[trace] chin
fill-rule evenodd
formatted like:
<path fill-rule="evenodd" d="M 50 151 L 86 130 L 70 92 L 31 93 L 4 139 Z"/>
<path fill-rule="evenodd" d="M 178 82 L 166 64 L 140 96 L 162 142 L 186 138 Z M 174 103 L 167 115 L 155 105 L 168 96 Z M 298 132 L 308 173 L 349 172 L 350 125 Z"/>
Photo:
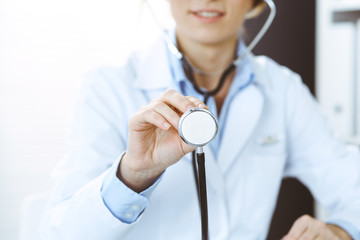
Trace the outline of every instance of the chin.
<path fill-rule="evenodd" d="M 227 41 L 231 39 L 237 38 L 238 34 L 237 32 L 234 33 L 233 31 L 229 33 L 229 31 L 224 31 L 224 29 L 221 30 L 217 29 L 207 29 L 201 28 L 203 29 L 195 28 L 188 28 L 184 31 L 181 31 L 181 29 L 179 29 L 178 33 L 186 37 L 188 40 L 200 43 L 207 44 L 218 44 Z"/>
<path fill-rule="evenodd" d="M 231 34 L 213 33 L 203 33 L 199 32 L 191 36 L 191 37 L 193 40 L 203 44 L 212 45 L 224 43 L 231 40 L 236 39 L 238 34 Z"/>

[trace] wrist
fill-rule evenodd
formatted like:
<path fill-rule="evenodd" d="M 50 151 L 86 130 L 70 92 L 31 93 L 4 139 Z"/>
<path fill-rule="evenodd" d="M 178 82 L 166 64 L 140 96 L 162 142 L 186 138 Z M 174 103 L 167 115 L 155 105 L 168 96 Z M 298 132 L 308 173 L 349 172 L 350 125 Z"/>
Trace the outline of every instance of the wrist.
<path fill-rule="evenodd" d="M 138 193 L 142 192 L 153 184 L 157 178 L 161 175 L 164 170 L 139 170 L 136 168 L 131 167 L 127 154 L 125 153 L 122 157 L 122 158 L 119 164 L 116 175 L 125 185 L 134 191 Z"/>

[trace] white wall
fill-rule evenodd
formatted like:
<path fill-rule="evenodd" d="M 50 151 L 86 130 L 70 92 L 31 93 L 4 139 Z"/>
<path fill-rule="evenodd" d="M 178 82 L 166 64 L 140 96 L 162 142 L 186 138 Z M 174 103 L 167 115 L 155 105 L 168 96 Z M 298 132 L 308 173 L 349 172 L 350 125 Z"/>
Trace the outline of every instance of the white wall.
<path fill-rule="evenodd" d="M 317 34 L 316 53 L 317 57 L 316 62 L 316 79 L 317 97 L 320 103 L 331 122 L 336 132 L 344 139 L 359 137 L 360 102 L 359 95 L 360 88 L 355 89 L 356 86 L 360 86 L 360 79 L 357 72 L 360 72 L 360 59 L 358 53 L 355 52 L 359 45 L 359 38 L 355 35 L 359 35 L 360 21 L 357 27 L 354 22 L 349 21 L 335 22 L 333 16 L 334 12 L 343 16 L 350 15 L 358 15 L 360 8 L 360 0 L 317 0 Z"/>
<path fill-rule="evenodd" d="M 316 94 L 321 106 L 331 123 L 337 135 L 350 143 L 360 145 L 360 137 L 359 133 L 360 125 L 359 119 L 360 119 L 360 52 L 360 17 L 358 13 L 360 10 L 360 0 L 317 0 L 317 5 L 316 60 Z M 353 22 L 335 22 L 333 16 L 334 12 L 343 16 L 356 14 L 359 19 L 357 23 Z M 321 219 L 326 220 L 329 214 L 318 204 L 316 206 L 316 216 Z"/>
<path fill-rule="evenodd" d="M 88 70 L 100 65 L 117 65 L 129 52 L 134 45 L 144 42 L 143 38 L 136 37 L 134 28 L 139 19 L 139 0 L 104 0 L 100 1 L 84 0 L 64 0 L 60 1 L 42 0 L 0 0 L 0 188 L 1 192 L 0 205 L 0 239 L 18 239 L 20 216 L 20 207 L 24 197 L 31 193 L 49 191 L 51 186 L 50 173 L 55 163 L 59 161 L 64 154 L 64 141 L 69 125 L 70 114 L 82 74 Z M 147 40 L 156 38 L 156 27 L 147 21 L 140 24 L 142 30 L 146 29 Z M 146 26 L 142 25 L 147 22 Z"/>

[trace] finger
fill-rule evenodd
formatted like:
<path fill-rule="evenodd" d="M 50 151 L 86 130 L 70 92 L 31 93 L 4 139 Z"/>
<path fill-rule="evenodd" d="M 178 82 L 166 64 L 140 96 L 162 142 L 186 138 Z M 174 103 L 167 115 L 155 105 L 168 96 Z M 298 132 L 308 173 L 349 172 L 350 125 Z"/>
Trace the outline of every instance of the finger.
<path fill-rule="evenodd" d="M 154 111 L 158 113 L 177 130 L 180 117 L 179 116 L 175 111 L 166 104 L 163 102 L 154 102 L 152 107 L 154 110 Z"/>
<path fill-rule="evenodd" d="M 131 119 L 130 118 L 129 129 L 131 130 L 138 131 L 145 130 L 148 128 L 155 126 L 163 130 L 167 131 L 171 126 L 171 124 L 160 114 L 156 112 L 152 109 L 151 108 L 147 108 L 142 111 L 140 111 L 133 115 Z"/>
<path fill-rule="evenodd" d="M 168 130 L 171 126 L 171 125 L 163 116 L 152 109 L 148 109 L 150 110 L 145 111 L 144 116 L 145 121 L 154 125 L 164 130 Z"/>
<path fill-rule="evenodd" d="M 208 109 L 208 108 L 205 103 L 198 99 L 192 96 L 185 96 L 192 102 L 193 102 L 194 105 L 199 108 Z"/>
<path fill-rule="evenodd" d="M 180 114 L 180 115 L 185 112 L 196 107 L 193 102 L 178 92 L 174 90 L 168 90 L 160 97 L 159 101 L 162 101 L 169 105 L 171 107 L 175 108 Z"/>
<path fill-rule="evenodd" d="M 311 217 L 307 215 L 303 215 L 295 221 L 291 228 L 289 232 L 286 236 L 285 239 L 298 239 L 307 228 L 310 220 L 312 219 Z"/>
<path fill-rule="evenodd" d="M 318 240 L 331 240 L 335 239 L 335 235 L 330 231 L 332 230 L 326 229 L 322 231 L 321 231 L 319 235 L 318 235 L 313 239 Z"/>
<path fill-rule="evenodd" d="M 299 240 L 303 240 L 314 239 L 318 236 L 320 236 L 320 232 L 319 229 L 316 228 L 312 226 L 309 227 L 300 235 Z M 323 239 L 322 237 L 321 239 Z"/>
<path fill-rule="evenodd" d="M 327 227 L 314 239 L 317 240 L 340 240 L 333 232 L 333 231 Z"/>
<path fill-rule="evenodd" d="M 311 239 L 318 240 L 330 240 L 329 236 L 327 234 L 326 229 L 322 229 L 318 231 L 318 235 L 317 233 L 316 236 Z"/>
<path fill-rule="evenodd" d="M 323 236 L 325 232 L 326 226 L 324 222 L 315 219 L 311 219 L 309 223 L 308 227 L 305 231 L 301 236 L 300 239 L 314 239 L 318 236 Z"/>

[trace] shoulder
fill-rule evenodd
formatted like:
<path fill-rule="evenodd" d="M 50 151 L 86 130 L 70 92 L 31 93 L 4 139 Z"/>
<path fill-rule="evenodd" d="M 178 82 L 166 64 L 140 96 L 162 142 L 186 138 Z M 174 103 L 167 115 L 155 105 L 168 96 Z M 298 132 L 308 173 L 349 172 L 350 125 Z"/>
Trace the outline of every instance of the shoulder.
<path fill-rule="evenodd" d="M 130 85 L 136 77 L 136 73 L 133 64 L 132 58 L 130 55 L 117 66 L 101 66 L 91 70 L 85 73 L 84 76 L 83 87 L 89 87 L 89 86 L 97 88 L 102 88 L 110 85 L 115 88 L 119 85 L 125 86 L 126 85 Z"/>
<path fill-rule="evenodd" d="M 318 108 L 318 104 L 308 87 L 302 82 L 301 76 L 286 67 L 281 65 L 268 57 L 263 56 L 252 57 L 252 64 L 256 80 L 260 89 L 268 102 L 274 103 L 277 107 L 282 106 L 287 113 L 291 115 L 296 115 L 300 110 L 305 112 L 306 109 L 313 108 Z"/>
<path fill-rule="evenodd" d="M 263 85 L 267 88 L 273 89 L 282 88 L 301 86 L 303 85 L 300 75 L 296 73 L 287 67 L 281 65 L 270 58 L 266 56 L 253 56 L 251 62 L 258 82 Z"/>
<path fill-rule="evenodd" d="M 126 101 L 133 96 L 139 91 L 135 86 L 135 82 L 138 74 L 137 66 L 137 56 L 134 52 L 129 55 L 125 57 L 118 65 L 102 66 L 92 69 L 87 72 L 83 74 L 80 90 L 80 96 L 93 98 L 95 96 L 102 99 L 104 101 Z"/>
<path fill-rule="evenodd" d="M 279 101 L 288 103 L 292 106 L 298 102 L 306 99 L 314 102 L 314 98 L 308 88 L 303 82 L 301 76 L 293 71 L 286 67 L 281 65 L 270 58 L 265 56 L 258 56 L 256 57 L 252 57 L 252 63 L 256 81 L 263 92 L 266 96 L 276 99 Z"/>
<path fill-rule="evenodd" d="M 145 48 L 133 50 L 130 54 L 123 58 L 121 62 L 116 66 L 103 66 L 92 70 L 85 74 L 86 82 L 83 84 L 88 85 L 92 85 L 100 87 L 106 85 L 110 85 L 114 87 L 121 87 L 120 91 L 121 90 L 133 90 L 137 88 L 142 83 L 136 82 L 140 78 L 144 76 L 141 75 L 149 75 L 149 73 L 153 73 L 154 66 L 162 63 L 166 58 L 166 53 L 163 42 L 159 40 L 153 43 Z"/>

